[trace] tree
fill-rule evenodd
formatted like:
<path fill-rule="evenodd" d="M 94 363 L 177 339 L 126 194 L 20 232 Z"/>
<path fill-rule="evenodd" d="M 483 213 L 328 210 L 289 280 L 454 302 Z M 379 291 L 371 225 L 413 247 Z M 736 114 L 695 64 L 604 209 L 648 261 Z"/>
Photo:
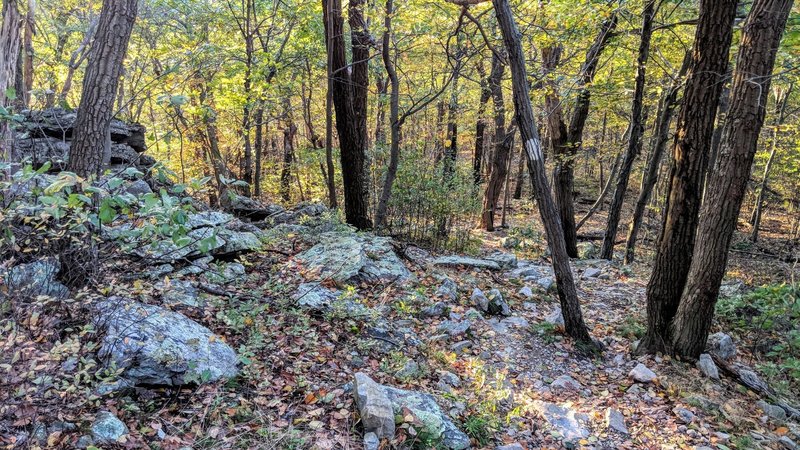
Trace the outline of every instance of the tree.
<path fill-rule="evenodd" d="M 526 154 L 529 171 L 552 257 L 552 262 L 557 285 L 557 289 L 567 334 L 583 345 L 595 347 L 583 319 L 571 270 L 558 213 L 550 193 L 545 170 L 541 141 L 535 124 L 533 111 L 530 101 L 530 95 L 524 55 L 520 41 L 520 35 L 512 15 L 508 0 L 492 0 L 507 52 L 508 62 L 511 71 L 516 123 L 519 127 Z"/>
<path fill-rule="evenodd" d="M 336 115 L 336 126 L 339 137 L 346 221 L 360 230 L 373 227 L 368 214 L 368 188 L 366 180 L 367 115 L 368 69 L 370 39 L 363 16 L 363 0 L 349 0 L 349 20 L 352 48 L 352 64 L 348 65 L 345 52 L 344 31 L 341 0 L 323 0 L 326 35 L 329 36 L 327 50 L 330 55 L 330 66 L 332 82 L 332 98 Z"/>
<path fill-rule="evenodd" d="M 506 130 L 505 119 L 506 114 L 501 83 L 505 66 L 501 59 L 501 55 L 493 54 L 491 71 L 488 82 L 490 94 L 493 101 L 495 129 L 494 136 L 494 150 L 492 154 L 490 169 L 482 204 L 481 227 L 488 231 L 494 231 L 494 216 L 497 209 L 501 191 L 506 178 L 513 137 L 513 130 Z"/>
<path fill-rule="evenodd" d="M 614 194 L 609 210 L 606 229 L 600 254 L 601 258 L 611 260 L 613 256 L 613 252 L 619 221 L 631 171 L 634 161 L 641 151 L 642 145 L 641 141 L 644 129 L 642 115 L 646 77 L 646 65 L 648 60 L 653 21 L 655 13 L 655 2 L 651 0 L 646 5 L 642 14 L 643 18 L 640 43 L 637 62 L 637 72 L 631 111 L 631 124 L 629 141 L 620 167 Z"/>
<path fill-rule="evenodd" d="M 103 5 L 93 43 L 89 51 L 86 72 L 84 76 L 82 94 L 74 128 L 74 138 L 71 145 L 67 169 L 83 177 L 99 174 L 103 164 L 110 155 L 110 122 L 114 114 L 114 102 L 118 84 L 123 68 L 123 62 L 131 33 L 136 18 L 138 0 L 106 0 Z"/>
<path fill-rule="evenodd" d="M 733 21 L 736 11 L 737 0 L 702 0 L 692 52 L 692 59 L 676 130 L 677 137 L 674 143 L 667 201 L 652 274 L 647 287 L 647 312 L 648 322 L 647 333 L 640 343 L 639 350 L 650 352 L 666 351 L 671 340 L 669 336 L 669 325 L 677 310 L 691 262 L 702 192 L 703 172 L 711 143 L 715 117 L 725 74 L 727 69 L 732 35 Z"/>
<path fill-rule="evenodd" d="M 672 325 L 673 351 L 680 356 L 695 358 L 704 350 L 719 290 L 727 265 L 728 251 L 749 179 L 760 132 L 764 121 L 773 68 L 777 51 L 793 0 L 756 0 L 745 23 L 733 78 L 728 116 L 722 134 L 720 153 L 710 176 L 687 283 Z"/>
<path fill-rule="evenodd" d="M 20 25 L 21 17 L 16 0 L 4 0 L 2 10 L 2 23 L 0 26 L 0 107 L 5 109 L 8 105 L 7 91 L 15 86 L 15 82 L 17 70 L 17 59 L 19 54 L 20 38 Z M 0 153 L 5 153 L 8 147 L 5 141 L 8 128 L 7 122 L 0 124 Z"/>

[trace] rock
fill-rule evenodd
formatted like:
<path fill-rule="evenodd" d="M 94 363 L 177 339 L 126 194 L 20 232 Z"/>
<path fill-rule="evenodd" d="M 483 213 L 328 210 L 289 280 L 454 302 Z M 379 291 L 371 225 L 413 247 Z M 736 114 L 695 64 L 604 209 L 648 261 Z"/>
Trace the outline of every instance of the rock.
<path fill-rule="evenodd" d="M 537 400 L 533 402 L 533 407 L 542 417 L 554 431 L 558 432 L 566 443 L 572 443 L 587 438 L 590 434 L 589 430 L 585 427 L 584 423 L 588 422 L 588 417 L 582 414 L 577 413 L 571 409 L 551 403 Z"/>
<path fill-rule="evenodd" d="M 338 299 L 341 294 L 339 290 L 330 290 L 317 283 L 302 283 L 297 288 L 292 296 L 299 306 L 317 310 L 329 309 Z"/>
<path fill-rule="evenodd" d="M 560 389 L 573 390 L 580 390 L 583 386 L 576 380 L 568 375 L 561 375 L 554 380 L 550 385 L 551 387 Z"/>
<path fill-rule="evenodd" d="M 714 355 L 726 361 L 730 360 L 736 356 L 736 347 L 731 337 L 727 333 L 718 332 L 708 336 L 706 347 L 706 352 Z"/>
<path fill-rule="evenodd" d="M 503 298 L 499 290 L 493 289 L 489 291 L 488 298 L 480 289 L 475 288 L 472 294 L 471 299 L 476 307 L 481 311 L 490 315 L 510 315 L 510 308 Z"/>
<path fill-rule="evenodd" d="M 599 252 L 596 246 L 591 242 L 582 242 L 577 245 L 578 251 L 578 258 L 584 260 L 589 259 L 593 259 L 597 257 Z"/>
<path fill-rule="evenodd" d="M 545 322 L 549 323 L 553 325 L 557 328 L 563 329 L 565 325 L 562 312 L 560 307 L 556 307 L 553 312 L 552 312 L 545 318 Z"/>
<path fill-rule="evenodd" d="M 380 440 L 377 435 L 373 432 L 368 432 L 364 434 L 363 440 L 364 446 L 364 450 L 379 450 Z"/>
<path fill-rule="evenodd" d="M 455 282 L 449 278 L 445 277 L 442 281 L 442 283 L 437 289 L 435 295 L 445 301 L 456 301 L 458 297 L 458 293 L 457 286 Z"/>
<path fill-rule="evenodd" d="M 128 183 L 126 187 L 124 188 L 125 192 L 138 197 L 142 195 L 153 193 L 153 192 L 149 184 L 145 181 L 141 179 L 134 180 L 136 181 Z"/>
<path fill-rule="evenodd" d="M 395 373 L 395 377 L 401 380 L 407 380 L 419 377 L 421 373 L 420 366 L 413 360 L 409 360 L 405 362 L 402 368 Z"/>
<path fill-rule="evenodd" d="M 227 188 L 224 193 L 220 196 L 220 203 L 225 210 L 237 217 L 244 218 L 254 221 L 262 221 L 272 215 L 284 212 L 284 208 L 279 205 L 267 205 L 245 196 L 237 194 Z"/>
<path fill-rule="evenodd" d="M 25 264 L 20 264 L 11 268 L 4 278 L 8 289 L 8 295 L 12 295 L 31 300 L 40 295 L 48 296 L 57 299 L 65 299 L 70 296 L 68 288 L 55 279 L 62 268 L 57 258 L 49 257 Z"/>
<path fill-rule="evenodd" d="M 623 434 L 628 434 L 628 430 L 626 426 L 623 414 L 619 410 L 612 408 L 607 408 L 604 415 L 606 427 L 613 430 Z"/>
<path fill-rule="evenodd" d="M 153 286 L 161 292 L 162 300 L 168 304 L 181 304 L 193 307 L 197 307 L 202 306 L 203 302 L 199 298 L 199 292 L 194 282 L 183 280 L 172 279 L 167 281 L 160 281 Z"/>
<path fill-rule="evenodd" d="M 534 295 L 532 289 L 528 286 L 523 286 L 518 292 L 519 295 L 527 299 L 531 299 Z"/>
<path fill-rule="evenodd" d="M 493 260 L 476 258 L 466 256 L 452 255 L 444 256 L 438 257 L 433 260 L 433 264 L 437 266 L 450 267 L 456 267 L 461 266 L 498 271 L 502 269 L 498 262 Z"/>
<path fill-rule="evenodd" d="M 539 285 L 543 290 L 547 292 L 549 291 L 554 287 L 555 283 L 554 279 L 551 277 L 544 277 L 537 280 L 536 281 L 537 285 Z"/>
<path fill-rule="evenodd" d="M 636 382 L 647 383 L 652 382 L 656 380 L 657 376 L 654 372 L 641 363 L 639 363 L 629 372 L 629 377 L 633 378 Z"/>
<path fill-rule="evenodd" d="M 721 285 L 719 291 L 719 297 L 724 297 L 728 298 L 733 297 L 743 292 L 745 287 L 744 282 L 740 280 L 735 279 L 731 280 L 725 280 Z"/>
<path fill-rule="evenodd" d="M 122 369 L 122 377 L 136 384 L 171 385 L 178 386 L 194 382 L 208 382 L 236 376 L 238 359 L 236 353 L 216 335 L 206 328 L 182 315 L 163 308 L 117 297 L 111 297 L 96 304 L 94 324 L 104 334 L 98 356 L 108 364 L 115 364 L 117 368 Z"/>
<path fill-rule="evenodd" d="M 707 377 L 718 380 L 719 378 L 719 374 L 718 369 L 710 355 L 705 353 L 701 354 L 696 364 L 699 370 Z"/>
<path fill-rule="evenodd" d="M 495 450 L 525 450 L 520 443 L 513 443 L 509 444 L 495 447 Z"/>
<path fill-rule="evenodd" d="M 511 269 L 516 268 L 518 264 L 517 257 L 512 253 L 503 252 L 498 250 L 491 253 L 485 257 L 486 260 L 493 261 L 497 263 L 502 270 Z"/>
<path fill-rule="evenodd" d="M 461 354 L 473 346 L 473 343 L 470 341 L 464 340 L 466 341 L 460 341 L 455 343 L 450 346 L 450 349 L 454 352 L 458 354 Z"/>
<path fill-rule="evenodd" d="M 209 269 L 202 275 L 208 282 L 213 283 L 226 284 L 243 279 L 246 275 L 246 269 L 244 265 L 240 263 L 234 262 L 226 263 L 223 262 L 210 265 Z"/>
<path fill-rule="evenodd" d="M 359 409 L 362 425 L 366 433 L 372 433 L 379 439 L 387 438 L 392 439 L 395 433 L 395 421 L 392 403 L 389 398 L 385 387 L 377 383 L 365 374 L 359 372 L 355 374 L 353 385 L 356 403 Z"/>
<path fill-rule="evenodd" d="M 443 302 L 436 302 L 436 303 L 423 309 L 420 313 L 425 317 L 442 317 L 447 315 L 449 309 L 447 305 Z"/>
<path fill-rule="evenodd" d="M 298 204 L 287 210 L 284 209 L 277 205 L 270 205 L 281 209 L 269 215 L 267 220 L 274 224 L 297 224 L 301 222 L 308 222 L 308 218 L 318 218 L 328 211 L 327 207 L 320 203 L 310 203 L 304 202 Z"/>
<path fill-rule="evenodd" d="M 468 320 L 457 321 L 453 320 L 445 320 L 438 326 L 437 331 L 448 334 L 450 337 L 454 337 L 462 335 L 467 333 L 471 326 L 471 322 Z"/>
<path fill-rule="evenodd" d="M 125 435 L 129 433 L 127 426 L 111 413 L 107 411 L 101 411 L 96 415 L 94 423 L 91 426 L 91 433 L 94 443 L 104 443 L 109 444 L 117 442 Z"/>
<path fill-rule="evenodd" d="M 777 420 L 785 420 L 787 417 L 786 411 L 782 407 L 775 405 L 770 404 L 763 400 L 759 400 L 755 405 L 762 410 L 769 418 Z"/>
<path fill-rule="evenodd" d="M 675 407 L 672 411 L 680 421 L 686 424 L 690 424 L 694 421 L 695 417 L 694 413 L 693 413 L 687 409 L 680 407 Z"/>
<path fill-rule="evenodd" d="M 521 328 L 526 328 L 530 326 L 529 322 L 523 317 L 507 317 L 502 320 L 501 323 L 507 326 L 513 326 Z"/>
<path fill-rule="evenodd" d="M 473 305 L 475 305 L 479 309 L 484 312 L 488 310 L 489 300 L 483 292 L 482 290 L 476 287 L 473 291 L 471 295 L 470 299 Z"/>
<path fill-rule="evenodd" d="M 311 248 L 297 255 L 294 259 L 321 280 L 329 278 L 341 285 L 360 282 L 375 283 L 401 282 L 413 279 L 413 276 L 394 253 L 389 239 L 366 234 L 327 232 L 320 235 L 320 242 Z"/>
<path fill-rule="evenodd" d="M 76 448 L 81 449 L 86 449 L 89 447 L 94 445 L 94 441 L 91 436 L 87 435 L 84 435 L 80 437 L 76 443 Z"/>
<path fill-rule="evenodd" d="M 778 443 L 782 445 L 785 449 L 790 450 L 794 450 L 798 448 L 797 444 L 790 438 L 789 437 L 784 435 L 779 438 L 778 439 Z"/>
<path fill-rule="evenodd" d="M 597 268 L 587 268 L 583 273 L 583 278 L 594 278 L 598 277 L 601 273 L 601 270 Z"/>
<path fill-rule="evenodd" d="M 445 383 L 453 387 L 460 387 L 461 381 L 457 374 L 447 371 L 439 371 L 439 379 Z"/>

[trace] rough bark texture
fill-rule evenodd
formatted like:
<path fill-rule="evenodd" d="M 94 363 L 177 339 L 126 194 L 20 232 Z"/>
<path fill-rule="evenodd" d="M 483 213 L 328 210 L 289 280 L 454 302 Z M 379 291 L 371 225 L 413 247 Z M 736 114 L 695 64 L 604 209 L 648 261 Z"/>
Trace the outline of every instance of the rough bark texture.
<path fill-rule="evenodd" d="M 658 174 L 664 151 L 672 136 L 669 132 L 674 110 L 677 104 L 678 94 L 683 85 L 684 77 L 691 61 L 691 53 L 686 53 L 681 69 L 669 88 L 664 93 L 659 102 L 655 127 L 655 135 L 651 142 L 650 158 L 643 174 L 639 193 L 629 228 L 626 241 L 625 264 L 631 264 L 634 260 L 636 243 L 646 207 L 650 199 L 654 187 L 658 179 Z"/>
<path fill-rule="evenodd" d="M 526 152 L 527 161 L 540 213 L 551 252 L 558 293 L 567 334 L 584 345 L 594 346 L 583 319 L 572 274 L 557 210 L 550 193 L 545 170 L 541 141 L 535 125 L 525 65 L 525 59 L 520 40 L 520 34 L 514 21 L 508 0 L 492 0 L 508 56 L 508 61 L 512 76 L 513 96 L 516 119 Z"/>
<path fill-rule="evenodd" d="M 8 88 L 14 87 L 17 71 L 17 61 L 19 54 L 20 38 L 20 22 L 22 18 L 19 12 L 17 4 L 15 0 L 4 0 L 2 10 L 2 23 L 0 26 L 0 106 L 7 107 L 9 103 L 6 94 Z M 6 141 L 8 134 L 8 125 L 4 123 L 0 125 L 0 155 L 9 153 L 9 146 Z"/>
<path fill-rule="evenodd" d="M 673 150 L 673 161 L 669 179 L 669 188 L 662 227 L 651 277 L 647 287 L 648 331 L 640 345 L 640 351 L 654 352 L 667 350 L 671 340 L 668 333 L 669 325 L 677 310 L 691 262 L 702 192 L 703 171 L 711 142 L 715 117 L 725 74 L 727 69 L 732 35 L 732 26 L 736 11 L 737 0 L 702 0 L 692 53 L 692 59 L 676 130 L 677 136 Z"/>
<path fill-rule="evenodd" d="M 136 17 L 138 4 L 137 0 L 104 1 L 98 24 L 96 34 L 88 55 L 88 61 L 83 83 L 82 95 L 75 126 L 75 135 L 71 147 L 67 169 L 84 177 L 98 174 L 106 158 L 110 156 L 110 134 L 109 125 L 114 113 L 114 101 L 128 43 Z"/>
<path fill-rule="evenodd" d="M 507 136 L 505 121 L 505 107 L 501 84 L 505 66 L 497 55 L 493 55 L 491 73 L 489 79 L 489 89 L 493 100 L 495 129 L 494 136 L 494 146 L 489 175 L 483 199 L 481 222 L 481 228 L 490 231 L 494 231 L 494 215 L 498 205 L 503 184 L 506 178 L 508 158 L 511 150 L 511 136 Z"/>
<path fill-rule="evenodd" d="M 638 51 L 636 79 L 631 111 L 631 131 L 628 145 L 621 164 L 613 197 L 609 210 L 606 229 L 600 254 L 601 258 L 611 260 L 613 256 L 614 245 L 625 195 L 634 161 L 641 151 L 642 144 L 641 140 L 644 129 L 642 116 L 644 92 L 646 79 L 646 65 L 648 60 L 655 5 L 653 0 L 646 4 L 643 15 L 640 44 Z"/>
<path fill-rule="evenodd" d="M 482 176 L 482 162 L 484 157 L 483 153 L 485 142 L 486 119 L 485 116 L 486 106 L 491 96 L 491 91 L 489 86 L 490 80 L 485 77 L 485 70 L 482 63 L 479 67 L 479 71 L 481 78 L 481 94 L 478 107 L 478 117 L 476 125 L 476 129 L 475 148 L 473 158 L 473 176 L 476 185 L 480 184 Z"/>
<path fill-rule="evenodd" d="M 332 84 L 332 98 L 336 115 L 336 126 L 339 138 L 341 163 L 345 202 L 345 215 L 347 223 L 359 229 L 368 229 L 372 226 L 368 212 L 368 195 L 366 177 L 366 105 L 368 82 L 369 37 L 366 31 L 362 13 L 363 0 L 351 0 L 349 7 L 349 22 L 351 30 L 352 55 L 353 63 L 349 66 L 346 58 L 341 0 L 323 0 L 323 10 L 327 12 L 325 23 L 329 38 L 328 47 Z"/>
<path fill-rule="evenodd" d="M 708 189 L 702 211 L 692 263 L 685 289 L 672 326 L 673 350 L 678 356 L 697 358 L 704 349 L 722 279 L 725 273 L 729 246 L 737 221 L 741 205 L 747 186 L 761 128 L 763 124 L 775 57 L 793 0 L 756 0 L 745 24 L 733 79 L 730 108 L 722 136 L 720 151 L 716 164 L 710 174 Z"/>
<path fill-rule="evenodd" d="M 290 187 L 292 170 L 291 170 L 294 159 L 294 139 L 297 132 L 297 127 L 294 122 L 290 118 L 283 130 L 283 148 L 284 152 L 283 159 L 283 164 L 280 179 L 280 192 L 282 200 L 286 202 L 290 201 Z"/>

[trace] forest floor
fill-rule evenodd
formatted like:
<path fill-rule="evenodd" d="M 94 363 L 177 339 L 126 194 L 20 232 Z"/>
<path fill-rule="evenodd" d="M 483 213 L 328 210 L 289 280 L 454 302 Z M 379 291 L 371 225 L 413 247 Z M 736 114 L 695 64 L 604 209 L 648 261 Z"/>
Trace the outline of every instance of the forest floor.
<path fill-rule="evenodd" d="M 632 356 L 631 347 L 644 330 L 645 295 L 650 256 L 646 245 L 637 263 L 630 266 L 591 259 L 573 260 L 583 312 L 593 337 L 605 345 L 603 353 L 586 357 L 548 319 L 558 305 L 555 294 L 528 283 L 531 293 L 519 291 L 527 284 L 512 270 L 493 272 L 463 267 L 445 268 L 418 263 L 412 257 L 403 262 L 418 278 L 412 285 L 361 283 L 345 291 L 379 316 L 355 317 L 346 311 L 320 311 L 299 307 L 291 294 L 301 282 L 315 281 L 328 286 L 299 267 L 293 257 L 310 245 L 292 234 L 268 244 L 269 250 L 241 256 L 247 276 L 216 291 L 197 294 L 204 307 L 170 304 L 171 308 L 217 332 L 246 361 L 239 376 L 229 381 L 178 388 L 141 386 L 115 395 L 96 395 L 95 358 L 98 337 L 84 325 L 87 318 L 78 305 L 47 307 L 47 318 L 36 308 L 16 312 L 15 321 L 24 327 L 24 334 L 0 336 L 0 349 L 14 359 L 1 367 L 5 372 L 0 399 L 8 402 L 11 394 L 26 399 L 0 423 L 0 444 L 12 448 L 23 441 L 28 448 L 71 448 L 99 409 L 111 411 L 131 430 L 118 444 L 120 448 L 274 448 L 361 449 L 362 431 L 352 392 L 353 373 L 363 372 L 382 384 L 432 394 L 478 449 L 517 444 L 522 448 L 786 448 L 800 441 L 800 427 L 796 422 L 768 417 L 755 405 L 760 397 L 724 375 L 720 380 L 705 378 L 695 366 L 664 356 Z M 764 283 L 791 282 L 798 269 L 768 254 L 787 252 L 768 225 L 760 247 L 732 253 L 728 283 L 741 293 Z M 510 236 L 527 236 L 530 246 L 516 246 L 519 259 L 546 266 L 534 209 L 523 205 L 510 216 L 511 228 L 495 233 L 474 233 L 481 243 L 479 254 L 502 249 Z M 107 264 L 101 294 L 126 296 L 148 303 L 167 305 L 164 287 L 130 278 L 131 268 L 122 260 Z M 470 330 L 458 339 L 443 338 L 437 331 L 446 317 L 423 317 L 419 312 L 433 303 L 444 276 L 458 286 L 458 298 L 448 303 L 450 318 L 472 318 Z M 475 316 L 472 289 L 499 289 L 511 308 L 510 317 Z M 400 426 L 392 446 L 424 448 L 411 426 Z M 739 361 L 754 365 L 765 357 L 735 334 Z M 635 382 L 628 374 L 640 362 L 656 374 L 655 381 Z M 581 232 L 589 235 L 603 229 L 600 213 Z M 38 424 L 48 424 L 42 440 L 29 439 Z M 79 359 L 79 372 L 63 370 L 65 360 Z M 607 415 L 623 417 L 623 426 L 609 427 Z M 378 322 L 389 328 L 388 334 L 376 336 L 372 331 Z M 600 271 L 592 276 L 583 276 L 588 268 Z M 796 402 L 797 392 L 784 391 Z M 714 331 L 730 331 L 716 323 Z M 74 425 L 53 428 L 54 423 Z"/>

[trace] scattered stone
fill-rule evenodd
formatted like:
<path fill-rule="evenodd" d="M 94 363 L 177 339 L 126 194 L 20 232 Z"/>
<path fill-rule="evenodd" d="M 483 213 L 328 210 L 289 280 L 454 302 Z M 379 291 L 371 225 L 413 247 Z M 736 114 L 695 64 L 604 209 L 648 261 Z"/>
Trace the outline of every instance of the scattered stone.
<path fill-rule="evenodd" d="M 434 259 L 433 264 L 437 266 L 450 267 L 455 267 L 462 266 L 497 271 L 501 270 L 501 266 L 497 261 L 486 259 L 482 259 L 465 256 L 453 255 L 441 256 Z"/>
<path fill-rule="evenodd" d="M 365 433 L 363 438 L 364 446 L 364 450 L 379 450 L 380 440 L 377 435 L 373 431 Z"/>
<path fill-rule="evenodd" d="M 439 442 L 442 447 L 454 450 L 467 449 L 470 445 L 470 439 L 455 426 L 451 420 L 443 413 L 431 395 L 379 385 L 363 373 L 357 373 L 355 377 L 354 388 L 363 426 L 366 433 L 372 432 L 379 438 L 393 438 L 395 428 L 395 415 L 401 415 L 410 414 L 422 424 L 420 432 L 424 432 L 434 440 Z"/>
<path fill-rule="evenodd" d="M 413 276 L 393 251 L 390 239 L 366 234 L 327 232 L 320 235 L 320 242 L 311 248 L 297 255 L 295 260 L 319 279 L 330 278 L 339 285 L 354 284 L 361 282 L 373 283 L 386 282 L 400 282 L 411 280 Z"/>
<path fill-rule="evenodd" d="M 790 450 L 794 450 L 798 448 L 797 444 L 790 438 L 789 437 L 784 435 L 779 438 L 778 441 L 785 449 Z"/>
<path fill-rule="evenodd" d="M 503 270 L 516 268 L 518 264 L 517 257 L 512 253 L 503 252 L 498 250 L 487 255 L 485 259 L 496 262 L 500 267 Z"/>
<path fill-rule="evenodd" d="M 528 286 L 523 286 L 518 292 L 519 295 L 524 297 L 527 299 L 531 299 L 534 295 L 532 289 Z"/>
<path fill-rule="evenodd" d="M 551 403 L 535 400 L 532 406 L 554 430 L 560 434 L 563 440 L 567 443 L 573 443 L 578 440 L 586 438 L 591 434 L 584 424 L 589 421 L 586 415 L 578 413 L 571 409 Z"/>
<path fill-rule="evenodd" d="M 194 282 L 183 280 L 178 280 L 172 279 L 158 282 L 155 286 L 161 293 L 162 300 L 166 303 L 172 305 L 176 305 L 181 304 L 193 307 L 197 307 L 202 306 L 203 302 L 199 298 L 199 291 Z"/>
<path fill-rule="evenodd" d="M 425 308 L 421 311 L 422 317 L 441 317 L 446 316 L 449 310 L 448 306 L 443 302 L 437 302 L 432 305 Z"/>
<path fill-rule="evenodd" d="M 641 363 L 639 363 L 630 371 L 629 376 L 638 382 L 645 383 L 653 382 L 658 376 L 651 370 Z"/>
<path fill-rule="evenodd" d="M 118 440 L 128 433 L 128 427 L 114 415 L 107 411 L 101 411 L 96 415 L 94 423 L 91 426 L 91 433 L 94 443 L 114 443 L 120 441 Z"/>
<path fill-rule="evenodd" d="M 471 326 L 471 322 L 468 320 L 457 321 L 453 320 L 445 320 L 438 326 L 437 330 L 440 332 L 447 333 L 450 337 L 454 337 L 462 335 L 468 332 Z"/>
<path fill-rule="evenodd" d="M 442 281 L 442 283 L 437 289 L 435 295 L 445 301 L 456 301 L 458 297 L 458 291 L 457 286 L 455 282 L 449 278 L 445 277 Z"/>
<path fill-rule="evenodd" d="M 499 290 L 495 289 L 490 290 L 488 296 L 483 293 L 480 289 L 475 288 L 471 296 L 471 299 L 476 307 L 481 311 L 490 315 L 510 315 L 510 309 Z"/>
<path fill-rule="evenodd" d="M 89 447 L 94 445 L 94 441 L 91 436 L 87 435 L 82 435 L 78 440 L 76 443 L 76 447 L 79 449 L 86 449 Z"/>
<path fill-rule="evenodd" d="M 57 299 L 65 299 L 70 296 L 68 288 L 55 279 L 61 269 L 61 264 L 57 258 L 49 257 L 25 264 L 20 264 L 11 268 L 4 278 L 8 293 L 22 298 L 33 299 L 38 296 L 42 295 L 51 297 Z"/>
<path fill-rule="evenodd" d="M 675 407 L 672 411 L 680 421 L 686 424 L 690 424 L 694 421 L 695 417 L 694 413 L 685 408 L 679 407 Z"/>
<path fill-rule="evenodd" d="M 405 362 L 402 368 L 398 370 L 395 374 L 396 377 L 401 380 L 407 380 L 411 379 L 416 378 L 421 374 L 420 366 L 413 360 L 409 360 Z"/>
<path fill-rule="evenodd" d="M 598 277 L 601 273 L 601 270 L 597 268 L 587 268 L 583 273 L 583 278 L 594 278 Z"/>
<path fill-rule="evenodd" d="M 111 297 L 95 305 L 96 316 L 94 324 L 104 335 L 98 355 L 108 364 L 115 364 L 117 368 L 123 369 L 122 377 L 136 384 L 169 385 L 177 386 L 194 382 L 199 383 L 234 377 L 238 374 L 236 353 L 216 335 L 206 328 L 181 314 L 159 307 L 117 297 Z"/>
<path fill-rule="evenodd" d="M 153 192 L 149 184 L 145 181 L 141 179 L 138 179 L 128 183 L 127 184 L 124 189 L 126 193 L 133 195 L 137 197 L 148 194 L 153 193 Z"/>
<path fill-rule="evenodd" d="M 513 444 L 509 444 L 495 447 L 495 450 L 524 450 L 524 449 L 521 444 L 517 443 L 511 443 Z"/>
<path fill-rule="evenodd" d="M 447 371 L 439 371 L 439 379 L 449 385 L 453 387 L 460 387 L 461 381 L 457 374 Z"/>
<path fill-rule="evenodd" d="M 555 283 L 553 277 L 542 277 L 544 278 L 540 278 L 536 281 L 537 285 L 541 287 L 544 291 L 549 292 L 554 287 Z"/>
<path fill-rule="evenodd" d="M 554 380 L 550 385 L 551 387 L 556 388 L 570 390 L 580 390 L 583 386 L 576 380 L 568 375 L 561 375 Z"/>
<path fill-rule="evenodd" d="M 466 352 L 466 350 L 472 347 L 473 343 L 470 341 L 464 340 L 466 341 L 460 341 L 455 343 L 451 345 L 450 349 L 457 354 L 460 354 Z"/>
<path fill-rule="evenodd" d="M 240 263 L 233 262 L 231 263 L 221 263 L 212 265 L 210 270 L 204 273 L 203 276 L 208 282 L 213 283 L 227 284 L 241 279 L 246 276 L 246 269 L 244 265 Z"/>
<path fill-rule="evenodd" d="M 619 410 L 612 408 L 607 408 L 604 415 L 606 427 L 623 434 L 628 434 L 628 431 L 623 414 Z"/>
<path fill-rule="evenodd" d="M 593 259 L 597 257 L 599 253 L 598 248 L 591 242 L 582 242 L 577 245 L 578 251 L 578 258 L 584 260 L 589 259 Z"/>
<path fill-rule="evenodd" d="M 719 374 L 718 369 L 712 358 L 709 354 L 701 354 L 696 364 L 699 370 L 707 377 L 717 380 L 719 379 Z"/>
<path fill-rule="evenodd" d="M 513 326 L 521 328 L 526 328 L 530 326 L 528 320 L 523 317 L 509 317 L 502 319 L 501 323 L 507 326 Z"/>
<path fill-rule="evenodd" d="M 776 420 L 785 420 L 787 417 L 786 411 L 782 407 L 775 405 L 770 404 L 763 400 L 759 400 L 755 405 L 762 410 L 769 418 Z"/>
<path fill-rule="evenodd" d="M 706 351 L 726 361 L 730 360 L 736 356 L 736 347 L 731 337 L 725 333 L 720 332 L 709 335 L 706 346 Z"/>
<path fill-rule="evenodd" d="M 545 319 L 546 322 L 552 324 L 556 326 L 556 328 L 563 329 L 565 326 L 563 315 L 560 307 L 556 307 L 553 312 L 550 313 Z"/>

